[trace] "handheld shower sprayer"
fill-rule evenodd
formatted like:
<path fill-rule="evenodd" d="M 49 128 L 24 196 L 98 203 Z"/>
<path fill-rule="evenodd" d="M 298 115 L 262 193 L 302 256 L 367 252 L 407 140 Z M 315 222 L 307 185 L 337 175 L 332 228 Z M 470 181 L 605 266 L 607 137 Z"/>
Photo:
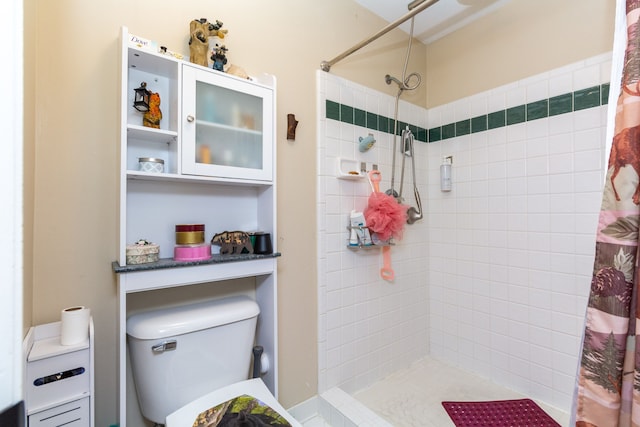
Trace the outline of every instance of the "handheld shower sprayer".
<path fill-rule="evenodd" d="M 412 174 L 414 198 L 416 202 L 417 207 L 410 206 L 407 210 L 407 223 L 412 224 L 423 218 L 423 213 L 421 201 L 417 185 L 415 167 L 414 144 L 414 136 L 408 127 L 402 133 L 403 148 L 401 149 L 405 150 L 402 163 L 400 190 L 400 194 L 402 194 L 402 190 L 404 173 L 404 167 L 405 157 L 411 157 L 411 170 Z"/>
<path fill-rule="evenodd" d="M 423 214 L 420 196 L 417 187 L 414 186 L 414 196 L 417 204 L 417 208 L 412 206 L 407 210 L 407 223 L 412 224 L 419 220 L 423 219 Z"/>
<path fill-rule="evenodd" d="M 396 158 L 398 130 L 398 106 L 400 97 L 405 90 L 414 90 L 421 84 L 421 75 L 416 72 L 411 73 L 407 75 L 406 72 L 411 50 L 414 26 L 414 20 L 412 17 L 408 45 L 401 79 L 396 78 L 388 74 L 384 76 L 386 84 L 390 85 L 392 82 L 398 85 L 398 91 L 395 98 L 395 107 L 393 131 L 392 168 L 390 187 L 385 193 L 394 197 L 401 203 L 403 199 L 402 195 L 404 178 L 405 164 L 406 157 L 410 157 L 412 162 L 413 187 L 417 208 L 411 207 L 407 209 L 407 223 L 411 224 L 423 218 L 423 214 L 421 202 L 416 183 L 415 168 L 414 144 L 414 139 L 409 127 L 402 131 L 402 145 L 399 150 L 402 154 L 402 162 L 400 174 L 400 181 L 399 192 L 395 191 Z M 424 0 L 417 0 L 412 3 L 413 7 Z"/>

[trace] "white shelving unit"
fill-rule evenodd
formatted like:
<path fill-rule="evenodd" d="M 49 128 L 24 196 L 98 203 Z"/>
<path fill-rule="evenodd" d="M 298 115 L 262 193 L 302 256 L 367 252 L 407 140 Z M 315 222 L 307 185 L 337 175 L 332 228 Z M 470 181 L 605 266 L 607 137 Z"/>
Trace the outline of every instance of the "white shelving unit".
<path fill-rule="evenodd" d="M 275 79 L 271 76 L 247 80 L 189 63 L 130 43 L 131 35 L 124 26 L 122 30 L 120 167 L 119 228 L 119 255 L 112 267 L 117 274 L 119 302 L 118 329 L 119 361 L 119 426 L 127 426 L 127 391 L 127 380 L 126 320 L 128 313 L 128 298 L 135 293 L 177 288 L 188 294 L 190 285 L 206 284 L 215 297 L 217 282 L 248 278 L 255 279 L 254 295 L 260 307 L 256 343 L 263 346 L 271 361 L 271 368 L 262 378 L 273 394 L 277 396 L 277 257 L 275 160 Z M 213 234 L 229 230 L 271 232 L 274 253 L 269 255 L 213 255 L 211 260 L 192 262 L 174 262 L 175 224 L 205 223 L 205 240 L 210 240 Z M 133 108 L 134 89 L 142 83 L 147 82 L 147 90 L 160 93 L 162 117 L 159 130 L 142 126 L 142 114 Z M 160 262 L 126 266 L 126 244 L 145 238 L 160 245 Z M 138 170 L 138 157 L 154 157 L 164 159 L 164 173 L 146 173 Z M 224 92 L 224 101 L 205 98 Z"/>

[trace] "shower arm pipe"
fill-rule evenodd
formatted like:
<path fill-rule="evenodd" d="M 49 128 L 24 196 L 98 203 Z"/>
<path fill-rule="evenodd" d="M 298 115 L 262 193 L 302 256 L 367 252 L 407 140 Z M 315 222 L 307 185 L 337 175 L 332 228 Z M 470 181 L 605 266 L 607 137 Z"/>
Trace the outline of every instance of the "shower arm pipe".
<path fill-rule="evenodd" d="M 415 1 L 408 6 L 413 8 L 408 13 L 391 23 L 373 35 L 357 44 L 329 61 L 322 61 L 320 66 L 323 71 L 329 72 L 332 66 L 338 62 L 392 30 L 426 9 L 439 1 L 440 0 L 423 0 L 418 6 L 413 6 L 417 2 Z"/>

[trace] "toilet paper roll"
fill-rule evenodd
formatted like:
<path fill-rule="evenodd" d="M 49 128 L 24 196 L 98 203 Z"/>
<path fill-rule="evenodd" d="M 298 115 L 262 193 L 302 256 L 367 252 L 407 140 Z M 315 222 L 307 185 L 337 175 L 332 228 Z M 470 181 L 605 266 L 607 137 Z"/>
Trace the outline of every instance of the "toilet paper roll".
<path fill-rule="evenodd" d="M 76 306 L 63 309 L 61 313 L 61 345 L 73 345 L 81 343 L 87 339 L 89 335 L 89 329 L 90 309 L 83 306 Z"/>

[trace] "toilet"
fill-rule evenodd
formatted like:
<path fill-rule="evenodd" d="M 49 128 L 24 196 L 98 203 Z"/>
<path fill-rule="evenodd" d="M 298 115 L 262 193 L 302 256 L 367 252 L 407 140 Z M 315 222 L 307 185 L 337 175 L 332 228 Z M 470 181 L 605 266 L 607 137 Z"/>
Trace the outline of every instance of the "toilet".
<path fill-rule="evenodd" d="M 257 303 L 245 295 L 161 309 L 132 315 L 127 320 L 127 340 L 138 401 L 143 416 L 154 423 L 174 427 L 198 425 L 195 420 L 202 420 L 228 401 L 240 399 L 253 399 L 275 411 L 275 416 L 285 420 L 295 427 L 301 426 L 277 401 L 260 378 L 249 379 L 252 351 L 254 344 L 257 319 L 260 311 Z M 242 411 L 235 413 L 231 410 L 240 405 L 227 405 L 225 418 L 259 416 Z"/>

